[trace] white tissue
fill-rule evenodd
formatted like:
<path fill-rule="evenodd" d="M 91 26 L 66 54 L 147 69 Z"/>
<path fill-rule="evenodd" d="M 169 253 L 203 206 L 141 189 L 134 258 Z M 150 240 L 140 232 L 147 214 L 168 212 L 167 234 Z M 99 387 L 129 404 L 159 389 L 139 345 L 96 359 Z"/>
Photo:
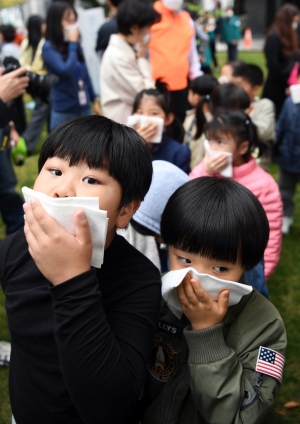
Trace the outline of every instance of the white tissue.
<path fill-rule="evenodd" d="M 150 141 L 152 143 L 161 143 L 163 130 L 164 126 L 164 121 L 162 118 L 150 116 L 140 115 L 131 115 L 133 116 L 128 116 L 127 121 L 127 126 L 134 128 L 136 124 L 140 123 L 141 127 L 145 125 L 145 124 L 149 122 L 153 123 L 157 125 L 157 131 L 155 135 Z"/>
<path fill-rule="evenodd" d="M 227 177 L 232 177 L 233 172 L 232 163 L 232 153 L 221 151 L 219 151 L 211 150 L 209 144 L 208 140 L 204 140 L 204 147 L 206 152 L 208 152 L 210 157 L 215 157 L 219 156 L 224 155 L 228 157 L 228 164 L 226 168 L 219 172 L 222 176 Z"/>
<path fill-rule="evenodd" d="M 35 199 L 39 201 L 48 214 L 55 218 L 61 227 L 65 229 L 68 233 L 73 235 L 75 234 L 74 217 L 75 212 L 80 209 L 84 211 L 88 221 L 92 238 L 93 248 L 91 263 L 91 265 L 99 269 L 103 263 L 104 253 L 104 248 L 106 240 L 107 228 L 108 221 L 107 212 L 99 209 L 99 198 L 95 197 L 78 197 L 52 198 L 42 193 L 23 187 L 22 191 L 26 202 Z"/>
<path fill-rule="evenodd" d="M 162 298 L 166 301 L 168 306 L 177 318 L 180 319 L 183 312 L 178 297 L 177 288 L 181 283 L 188 272 L 194 278 L 198 280 L 203 288 L 213 300 L 218 300 L 220 292 L 226 289 L 230 290 L 228 307 L 237 304 L 243 296 L 248 294 L 253 290 L 252 286 L 242 284 L 230 281 L 223 280 L 207 274 L 201 274 L 191 267 L 183 269 L 171 271 L 166 274 L 162 277 Z"/>

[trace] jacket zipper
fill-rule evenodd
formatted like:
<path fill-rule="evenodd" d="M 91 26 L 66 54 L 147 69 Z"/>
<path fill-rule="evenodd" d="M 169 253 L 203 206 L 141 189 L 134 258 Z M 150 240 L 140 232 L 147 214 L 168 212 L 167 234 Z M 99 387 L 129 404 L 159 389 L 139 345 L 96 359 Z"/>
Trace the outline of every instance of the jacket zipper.
<path fill-rule="evenodd" d="M 188 366 L 187 364 L 180 378 L 173 389 L 170 395 L 169 400 L 166 407 L 166 410 L 163 421 L 163 424 L 169 424 L 169 420 L 171 415 L 174 402 L 176 395 L 178 390 L 188 371 Z"/>

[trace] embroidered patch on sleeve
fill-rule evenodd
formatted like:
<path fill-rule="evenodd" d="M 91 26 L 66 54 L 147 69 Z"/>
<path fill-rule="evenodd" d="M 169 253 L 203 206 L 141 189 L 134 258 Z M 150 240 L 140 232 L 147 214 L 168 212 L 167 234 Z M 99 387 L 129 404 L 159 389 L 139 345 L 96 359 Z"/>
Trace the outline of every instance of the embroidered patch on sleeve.
<path fill-rule="evenodd" d="M 275 378 L 281 382 L 282 380 L 282 376 L 285 360 L 284 356 L 277 352 L 273 350 L 261 346 L 259 350 L 256 366 L 256 371 L 265 374 L 269 375 Z"/>

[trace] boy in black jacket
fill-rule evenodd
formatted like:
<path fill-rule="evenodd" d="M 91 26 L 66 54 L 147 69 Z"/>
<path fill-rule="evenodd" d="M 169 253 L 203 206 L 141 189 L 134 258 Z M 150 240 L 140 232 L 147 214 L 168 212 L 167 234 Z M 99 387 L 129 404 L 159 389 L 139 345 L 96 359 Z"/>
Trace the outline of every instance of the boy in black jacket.
<path fill-rule="evenodd" d="M 45 424 L 114 423 L 137 423 L 138 402 L 146 372 L 146 366 L 158 316 L 160 297 L 160 277 L 157 269 L 121 237 L 115 234 L 116 227 L 125 228 L 150 186 L 152 174 L 151 155 L 147 145 L 135 131 L 102 117 L 91 116 L 69 121 L 52 132 L 42 149 L 39 161 L 39 174 L 33 188 L 53 198 L 73 196 L 99 197 L 101 209 L 106 210 L 109 219 L 103 264 L 100 270 L 91 268 L 92 243 L 89 226 L 83 211 L 78 210 L 74 216 L 76 236 L 69 235 L 36 201 L 24 205 L 25 215 L 24 229 L 5 239 L 0 247 L 0 282 L 6 297 L 6 307 L 12 347 L 10 377 L 10 395 L 13 414 L 17 424 L 41 423 Z"/>

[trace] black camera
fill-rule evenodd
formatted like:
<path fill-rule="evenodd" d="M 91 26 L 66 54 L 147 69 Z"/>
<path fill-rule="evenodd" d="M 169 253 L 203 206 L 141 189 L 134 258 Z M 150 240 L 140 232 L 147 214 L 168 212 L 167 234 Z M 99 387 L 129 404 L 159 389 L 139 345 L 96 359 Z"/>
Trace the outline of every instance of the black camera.
<path fill-rule="evenodd" d="M 29 84 L 26 90 L 28 94 L 29 94 L 33 97 L 38 97 L 45 103 L 49 103 L 49 95 L 53 84 L 58 81 L 59 77 L 55 75 L 41 75 L 27 71 L 26 71 L 23 76 L 29 76 Z M 3 62 L 5 70 L 4 74 L 9 73 L 19 68 L 20 68 L 20 64 L 18 60 L 12 57 L 6 57 Z"/>

